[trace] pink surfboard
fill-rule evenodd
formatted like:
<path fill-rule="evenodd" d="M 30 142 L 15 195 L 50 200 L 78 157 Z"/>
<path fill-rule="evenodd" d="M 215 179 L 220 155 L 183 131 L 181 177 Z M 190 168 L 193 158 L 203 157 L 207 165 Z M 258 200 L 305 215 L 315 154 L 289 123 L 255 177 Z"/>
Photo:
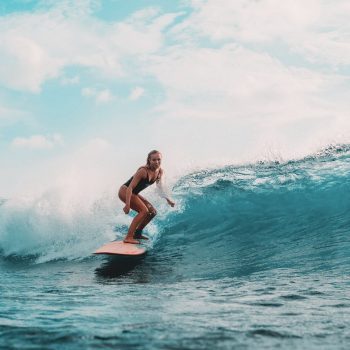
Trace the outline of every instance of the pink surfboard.
<path fill-rule="evenodd" d="M 146 249 L 137 244 L 124 243 L 123 241 L 114 241 L 104 245 L 96 250 L 93 254 L 103 254 L 116 255 L 137 256 L 142 255 L 146 253 Z"/>

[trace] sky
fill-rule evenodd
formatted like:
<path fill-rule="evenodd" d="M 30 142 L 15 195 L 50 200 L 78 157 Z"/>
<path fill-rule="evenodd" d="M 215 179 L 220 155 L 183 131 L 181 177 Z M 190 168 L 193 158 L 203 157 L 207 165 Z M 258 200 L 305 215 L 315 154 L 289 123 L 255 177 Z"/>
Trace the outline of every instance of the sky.
<path fill-rule="evenodd" d="M 164 166 L 170 177 L 195 169 L 267 159 L 285 159 L 301 157 L 334 143 L 349 143 L 350 129 L 349 109 L 350 105 L 350 2 L 346 0 L 200 0 L 169 1 L 121 0 L 14 0 L 0 2 L 0 157 L 2 166 L 0 177 L 0 197 L 30 193 L 57 186 L 86 189 L 91 187 L 118 186 L 145 162 L 146 154 L 154 148 L 163 152 Z"/>

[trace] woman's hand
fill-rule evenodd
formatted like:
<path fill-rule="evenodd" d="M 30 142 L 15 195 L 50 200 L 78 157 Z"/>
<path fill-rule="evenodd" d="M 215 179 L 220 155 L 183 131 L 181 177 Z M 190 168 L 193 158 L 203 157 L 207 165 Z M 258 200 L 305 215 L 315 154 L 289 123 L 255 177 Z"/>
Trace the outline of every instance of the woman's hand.
<path fill-rule="evenodd" d="M 130 205 L 125 205 L 123 209 L 124 213 L 127 214 L 129 213 L 130 209 Z"/>
<path fill-rule="evenodd" d="M 168 204 L 172 207 L 176 206 L 175 205 L 175 202 L 174 202 L 167 198 L 168 199 L 166 199 Z"/>

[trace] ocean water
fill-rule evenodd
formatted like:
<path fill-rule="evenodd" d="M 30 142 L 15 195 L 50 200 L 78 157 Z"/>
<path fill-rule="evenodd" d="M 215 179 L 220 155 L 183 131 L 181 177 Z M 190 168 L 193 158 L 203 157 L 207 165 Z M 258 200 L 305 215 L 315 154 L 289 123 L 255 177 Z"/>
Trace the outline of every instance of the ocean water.
<path fill-rule="evenodd" d="M 93 256 L 91 252 L 107 241 L 122 237 L 131 218 L 122 214 L 116 196 L 103 194 L 98 200 L 80 202 L 52 190 L 37 198 L 3 199 L 0 206 L 0 349 L 7 349 L 258 349 L 348 349 L 350 342 L 350 145 L 338 145 L 303 159 L 283 162 L 261 162 L 196 171 L 179 178 L 172 189 L 178 206 L 170 211 L 150 192 L 147 197 L 156 202 L 159 214 L 147 232 L 151 238 L 147 255 L 140 258 L 132 258 Z"/>

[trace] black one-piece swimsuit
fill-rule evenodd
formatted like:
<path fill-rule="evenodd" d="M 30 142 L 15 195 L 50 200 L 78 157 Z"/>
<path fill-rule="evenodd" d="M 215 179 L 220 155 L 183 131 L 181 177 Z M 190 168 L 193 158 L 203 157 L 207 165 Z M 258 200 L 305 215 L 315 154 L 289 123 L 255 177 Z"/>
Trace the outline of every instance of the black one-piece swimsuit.
<path fill-rule="evenodd" d="M 137 194 L 146 188 L 151 185 L 159 179 L 159 173 L 156 179 L 152 181 L 149 181 L 148 176 L 148 172 L 147 174 L 147 178 L 142 178 L 139 182 L 134 188 L 132 192 L 133 194 Z M 133 179 L 133 175 L 124 185 L 125 185 L 128 187 Z"/>

